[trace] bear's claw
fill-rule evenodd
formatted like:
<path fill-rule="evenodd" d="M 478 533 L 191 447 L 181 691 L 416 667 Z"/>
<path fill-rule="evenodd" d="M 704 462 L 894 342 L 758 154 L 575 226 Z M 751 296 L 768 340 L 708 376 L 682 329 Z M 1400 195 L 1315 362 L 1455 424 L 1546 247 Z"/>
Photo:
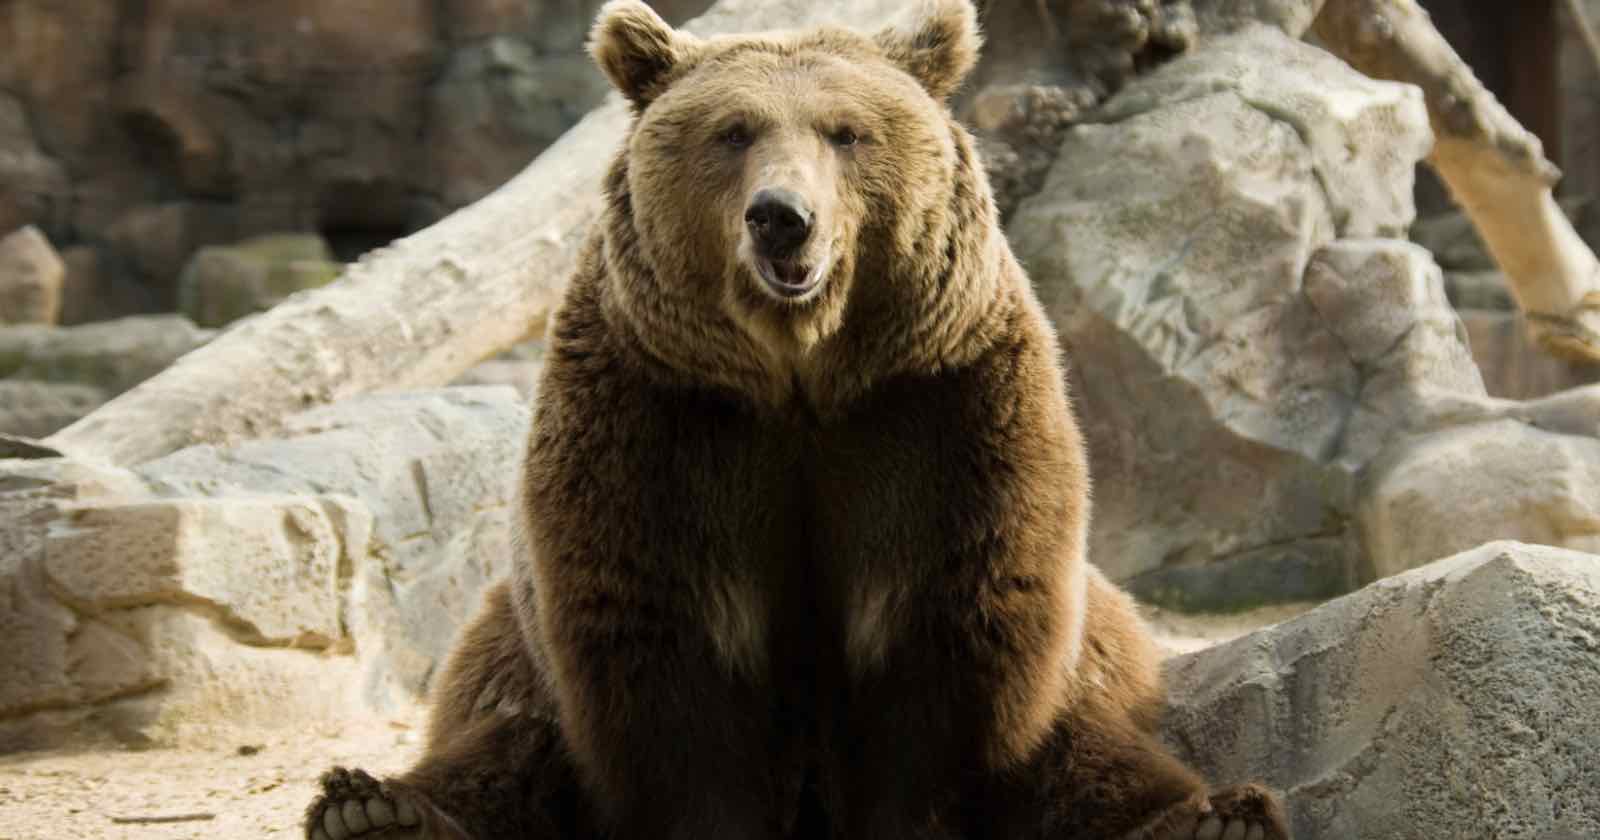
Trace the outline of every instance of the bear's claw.
<path fill-rule="evenodd" d="M 335 767 L 323 775 L 321 782 L 322 793 L 309 807 L 306 814 L 305 835 L 308 840 L 376 840 L 380 838 L 414 838 L 420 836 L 421 816 L 415 803 L 362 771 Z"/>

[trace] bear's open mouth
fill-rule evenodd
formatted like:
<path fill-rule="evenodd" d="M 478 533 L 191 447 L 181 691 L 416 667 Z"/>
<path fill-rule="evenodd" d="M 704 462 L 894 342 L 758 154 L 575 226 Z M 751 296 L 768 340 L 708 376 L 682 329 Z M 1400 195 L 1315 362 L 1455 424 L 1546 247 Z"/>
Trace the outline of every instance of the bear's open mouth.
<path fill-rule="evenodd" d="M 829 261 L 825 259 L 814 267 L 795 260 L 775 260 L 764 258 L 756 259 L 758 272 L 770 290 L 782 298 L 791 299 L 803 297 L 821 284 Z"/>

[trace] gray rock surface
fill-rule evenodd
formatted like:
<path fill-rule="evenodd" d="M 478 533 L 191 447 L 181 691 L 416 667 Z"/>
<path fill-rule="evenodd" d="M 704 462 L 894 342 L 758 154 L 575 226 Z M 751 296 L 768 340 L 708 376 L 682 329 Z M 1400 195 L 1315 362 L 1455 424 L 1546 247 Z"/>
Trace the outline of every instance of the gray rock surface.
<path fill-rule="evenodd" d="M 1594 748 L 1600 741 L 1600 649 L 1600 556 L 1499 541 L 1378 583 L 1289 621 L 1223 645 L 1168 661 L 1166 737 L 1189 761 L 1218 782 L 1262 779 L 1286 792 L 1296 840 L 1414 840 L 1418 838 L 1530 838 L 1572 840 L 1600 836 L 1600 767 Z"/>
<path fill-rule="evenodd" d="M 0 324 L 55 324 L 59 319 L 66 266 L 45 237 L 36 227 L 27 226 L 0 238 Z"/>
<path fill-rule="evenodd" d="M 1417 91 L 1367 79 L 1310 46 L 1259 27 L 1211 42 L 1130 85 L 1088 123 L 1072 127 L 1043 189 L 1017 209 L 1009 233 L 1069 351 L 1078 409 L 1090 443 L 1097 498 L 1090 556 L 1147 600 L 1185 608 L 1238 608 L 1265 601 L 1314 599 L 1345 591 L 1359 581 L 1360 546 L 1349 525 L 1355 503 L 1355 476 L 1391 432 L 1422 421 L 1436 391 L 1482 397 L 1482 385 L 1433 262 L 1422 249 L 1400 240 L 1338 237 L 1400 230 L 1410 221 L 1410 173 L 1432 138 Z"/>
<path fill-rule="evenodd" d="M 215 331 L 200 329 L 181 315 L 136 316 L 70 327 L 0 326 L 0 377 L 58 383 L 74 383 L 93 386 L 114 397 L 160 372 L 182 356 L 210 340 Z"/>
<path fill-rule="evenodd" d="M 1107 103 L 1097 121 L 1112 123 L 1159 108 L 1229 93 L 1276 124 L 1293 131 L 1309 155 L 1313 173 L 1338 235 L 1347 237 L 1404 236 L 1415 217 L 1412 185 L 1416 163 L 1431 150 L 1433 139 L 1421 91 L 1417 87 L 1369 79 L 1325 51 L 1290 38 L 1275 28 L 1256 26 L 1211 41 L 1130 86 Z"/>
<path fill-rule="evenodd" d="M 109 503 L 74 509 L 44 537 L 42 570 L 55 596 L 82 615 L 142 606 L 181 603 L 212 612 L 218 623 L 252 644 L 324 649 L 343 635 L 338 575 L 353 564 L 342 542 L 353 516 L 366 515 L 357 502 L 325 497 L 253 497 L 220 499 Z"/>
<path fill-rule="evenodd" d="M 357 642 L 364 670 L 364 697 L 377 707 L 419 698 L 462 622 L 476 610 L 483 587 L 509 569 L 509 500 L 529 416 L 523 400 L 509 387 L 475 387 L 361 397 L 292 417 L 279 439 L 247 442 L 225 447 L 196 446 L 141 466 L 136 471 L 158 495 L 180 499 L 217 499 L 231 505 L 236 498 L 265 494 L 307 497 L 335 494 L 357 499 L 370 519 L 369 535 L 352 543 L 348 625 Z M 335 529 L 348 535 L 356 527 L 348 522 Z"/>
<path fill-rule="evenodd" d="M 403 708 L 418 701 L 460 627 L 479 605 L 482 589 L 509 568 L 509 500 L 528 417 L 523 401 L 510 387 L 474 387 L 368 396 L 292 417 L 279 439 L 189 448 L 129 472 L 64 460 L 0 461 L 0 630 L 12 645 L 0 657 L 0 751 L 44 744 L 86 729 L 133 741 L 179 738 L 186 729 L 240 715 L 262 725 L 329 718 L 362 710 Z"/>

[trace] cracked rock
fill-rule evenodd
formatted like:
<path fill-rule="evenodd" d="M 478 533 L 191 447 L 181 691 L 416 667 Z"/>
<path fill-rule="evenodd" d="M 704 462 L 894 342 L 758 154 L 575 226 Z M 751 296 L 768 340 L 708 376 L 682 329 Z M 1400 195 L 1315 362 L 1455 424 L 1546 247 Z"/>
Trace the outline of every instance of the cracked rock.
<path fill-rule="evenodd" d="M 249 441 L 227 446 L 195 446 L 140 466 L 137 471 L 160 495 L 181 498 L 225 498 L 263 494 L 310 496 L 332 493 L 359 499 L 370 517 L 369 536 L 351 540 L 350 623 L 363 662 L 366 701 L 380 708 L 419 699 L 438 663 L 448 652 L 457 628 L 478 608 L 481 590 L 507 570 L 510 556 L 508 507 L 529 413 L 515 391 L 500 385 L 361 396 L 288 418 L 279 439 Z"/>
<path fill-rule="evenodd" d="M 1091 449 L 1096 505 L 1090 556 L 1141 597 L 1179 608 L 1224 609 L 1337 595 L 1358 583 L 1360 544 L 1350 528 L 1357 472 L 1391 434 L 1421 421 L 1434 391 L 1482 397 L 1482 386 L 1429 254 L 1400 240 L 1340 237 L 1402 228 L 1411 221 L 1410 173 L 1431 141 L 1426 116 L 1415 90 L 1365 79 L 1314 48 L 1262 27 L 1212 42 L 1131 84 L 1091 121 L 1071 128 L 1042 190 L 1018 207 L 1009 234 L 1069 352 L 1076 403 Z"/>
<path fill-rule="evenodd" d="M 341 637 L 338 574 L 343 549 L 343 534 L 335 523 L 349 519 L 349 510 L 331 516 L 327 507 L 359 508 L 355 501 L 280 496 L 208 500 L 167 500 L 147 502 L 92 502 L 68 509 L 46 531 L 43 548 L 43 569 L 54 595 L 81 613 L 92 614 L 154 604 L 182 605 L 212 617 L 242 643 L 323 647 Z"/>
<path fill-rule="evenodd" d="M 1269 26 L 1254 26 L 1212 41 L 1133 84 L 1105 105 L 1100 120 L 1112 123 L 1177 103 L 1208 98 L 1225 91 L 1233 93 L 1252 108 L 1289 128 L 1302 140 L 1339 237 L 1403 237 L 1415 218 L 1413 183 L 1416 163 L 1430 151 L 1434 142 L 1421 90 L 1414 86 L 1368 78 L 1325 51 L 1293 39 Z"/>
<path fill-rule="evenodd" d="M 1411 840 L 1415 838 L 1587 838 L 1600 836 L 1600 764 L 1594 757 L 1600 739 L 1600 555 L 1498 541 L 1382 581 L 1295 619 L 1228 643 L 1169 661 L 1165 738 L 1197 769 L 1220 784 L 1258 780 L 1284 790 L 1296 840 Z"/>

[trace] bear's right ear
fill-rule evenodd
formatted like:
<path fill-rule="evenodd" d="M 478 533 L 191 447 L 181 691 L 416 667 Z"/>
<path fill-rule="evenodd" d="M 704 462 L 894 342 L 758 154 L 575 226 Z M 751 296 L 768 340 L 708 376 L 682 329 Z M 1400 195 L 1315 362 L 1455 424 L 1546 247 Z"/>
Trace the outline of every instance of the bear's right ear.
<path fill-rule="evenodd" d="M 590 54 L 614 86 L 641 111 L 662 92 L 662 85 L 669 73 L 687 54 L 695 39 L 687 34 L 677 32 L 644 3 L 637 0 L 610 0 L 601 9 L 590 36 L 588 47 Z"/>

